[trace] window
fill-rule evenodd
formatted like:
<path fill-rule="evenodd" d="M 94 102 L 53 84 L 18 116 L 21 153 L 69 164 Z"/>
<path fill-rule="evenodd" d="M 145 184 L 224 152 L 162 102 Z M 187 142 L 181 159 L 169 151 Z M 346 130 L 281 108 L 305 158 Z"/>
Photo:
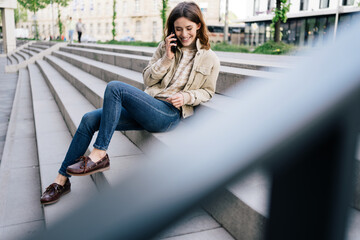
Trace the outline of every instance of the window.
<path fill-rule="evenodd" d="M 109 24 L 110 23 L 106 23 L 106 30 L 105 34 L 109 34 L 110 33 Z"/>
<path fill-rule="evenodd" d="M 123 22 L 123 34 L 127 34 L 127 23 L 125 22 Z"/>
<path fill-rule="evenodd" d="M 309 0 L 300 0 L 300 11 L 304 11 L 308 10 L 308 6 Z"/>
<path fill-rule="evenodd" d="M 138 13 L 140 10 L 140 0 L 135 0 L 135 13 Z"/>
<path fill-rule="evenodd" d="M 253 15 L 256 16 L 259 14 L 260 4 L 260 0 L 254 0 L 254 4 Z"/>
<path fill-rule="evenodd" d="M 101 3 L 98 3 L 97 6 L 97 13 L 99 16 L 101 9 Z"/>
<path fill-rule="evenodd" d="M 154 11 L 158 11 L 158 5 L 157 0 L 153 0 L 153 9 Z"/>
<path fill-rule="evenodd" d="M 97 34 L 101 34 L 101 23 L 98 23 L 97 26 Z"/>
<path fill-rule="evenodd" d="M 354 0 L 342 0 L 342 5 L 345 6 L 354 5 Z"/>
<path fill-rule="evenodd" d="M 275 1 L 273 0 L 268 0 L 267 7 L 267 12 L 268 14 L 272 12 L 272 11 L 275 7 Z"/>
<path fill-rule="evenodd" d="M 136 34 L 139 34 L 141 31 L 141 23 L 138 19 L 136 22 Z"/>
<path fill-rule="evenodd" d="M 125 0 L 123 3 L 122 14 L 125 15 L 127 11 L 127 3 Z"/>
<path fill-rule="evenodd" d="M 153 21 L 153 29 L 152 34 L 153 42 L 156 42 L 157 30 L 157 21 Z"/>
<path fill-rule="evenodd" d="M 90 27 L 90 33 L 92 36 L 93 32 L 93 24 L 91 22 Z"/>
<path fill-rule="evenodd" d="M 320 0 L 320 4 L 319 8 L 321 9 L 325 8 L 329 8 L 329 0 Z"/>

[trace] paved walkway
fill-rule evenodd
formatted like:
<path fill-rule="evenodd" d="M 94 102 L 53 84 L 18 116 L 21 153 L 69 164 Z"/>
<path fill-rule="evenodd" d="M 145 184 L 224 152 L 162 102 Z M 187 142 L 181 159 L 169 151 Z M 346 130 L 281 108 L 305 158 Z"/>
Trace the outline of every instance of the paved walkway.
<path fill-rule="evenodd" d="M 7 130 L 13 103 L 17 82 L 17 73 L 7 74 L 6 75 L 4 71 L 7 59 L 3 56 L 0 60 L 0 160 L 1 162 L 6 136 Z"/>

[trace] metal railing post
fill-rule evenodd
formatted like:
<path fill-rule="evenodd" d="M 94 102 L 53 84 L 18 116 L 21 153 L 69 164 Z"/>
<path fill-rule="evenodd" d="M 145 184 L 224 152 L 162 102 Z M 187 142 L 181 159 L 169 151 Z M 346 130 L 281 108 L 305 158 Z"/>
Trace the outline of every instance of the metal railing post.
<path fill-rule="evenodd" d="M 333 240 L 344 239 L 349 207 L 353 190 L 352 181 L 360 122 L 360 114 L 356 107 L 360 102 L 360 97 L 354 96 L 352 104 L 343 112 L 329 120 L 327 125 L 312 133 L 302 145 L 298 145 L 296 149 L 289 150 L 288 158 L 291 163 L 283 166 L 277 165 L 272 165 L 273 177 L 270 211 L 270 220 L 268 224 L 267 239 L 271 240 L 292 239 L 302 239 Z"/>

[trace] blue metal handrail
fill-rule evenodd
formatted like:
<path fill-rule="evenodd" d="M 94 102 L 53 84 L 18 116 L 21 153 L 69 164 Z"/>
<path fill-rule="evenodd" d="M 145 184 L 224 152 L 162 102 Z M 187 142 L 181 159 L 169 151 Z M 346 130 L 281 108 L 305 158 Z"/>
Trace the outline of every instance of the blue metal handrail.
<path fill-rule="evenodd" d="M 272 188 L 269 229 L 267 233 L 267 239 L 299 239 L 308 233 L 311 240 L 313 236 L 320 236 L 316 239 L 342 239 L 346 225 L 347 207 L 351 194 L 351 173 L 360 121 L 359 107 L 360 101 L 360 32 L 360 23 L 338 39 L 336 44 L 327 46 L 300 64 L 296 69 L 286 72 L 282 78 L 274 81 L 248 80 L 248 84 L 244 84 L 234 88 L 231 94 L 237 98 L 234 104 L 224 106 L 221 114 L 203 111 L 174 132 L 174 140 L 171 147 L 165 149 L 154 145 L 154 154 L 146 161 L 130 176 L 111 189 L 105 190 L 43 233 L 32 239 L 148 239 L 214 191 L 227 184 L 236 177 L 242 176 L 255 167 L 261 165 L 266 166 L 273 171 L 275 183 Z M 316 186 L 322 186 L 329 201 L 324 208 L 324 213 L 314 214 L 315 209 L 311 204 L 293 202 L 283 210 L 276 201 L 295 192 L 284 184 L 296 170 L 291 167 L 301 162 L 301 156 L 314 157 L 314 167 L 321 169 L 315 162 L 319 159 L 329 159 L 329 174 L 319 171 L 320 178 L 314 174 L 309 176 Z M 288 227 L 295 232 L 294 236 L 283 235 L 278 223 L 284 223 L 286 214 L 292 213 L 291 204 L 309 209 L 309 215 L 317 222 L 324 218 L 324 224 L 306 234 L 312 223 L 310 216 L 308 221 L 292 219 L 286 219 L 295 223 Z M 299 198 L 306 194 L 306 189 L 299 188 Z M 321 148 L 332 147 L 328 152 Z M 309 169 L 299 165 L 299 169 Z M 326 178 L 325 184 L 320 177 Z M 300 182 L 304 179 L 294 179 Z"/>

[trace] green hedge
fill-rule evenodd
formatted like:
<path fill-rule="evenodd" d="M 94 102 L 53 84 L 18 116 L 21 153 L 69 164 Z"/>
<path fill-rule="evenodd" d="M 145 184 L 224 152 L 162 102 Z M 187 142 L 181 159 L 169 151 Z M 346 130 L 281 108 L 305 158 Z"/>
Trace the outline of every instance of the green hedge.
<path fill-rule="evenodd" d="M 127 42 L 129 41 L 121 41 L 112 40 L 104 42 L 99 41 L 96 43 L 105 44 L 111 44 L 122 45 L 139 46 L 140 46 L 157 47 L 159 43 L 157 42 L 149 42 L 133 41 Z"/>
<path fill-rule="evenodd" d="M 249 47 L 238 45 L 233 45 L 225 43 L 218 43 L 216 44 L 211 44 L 211 49 L 215 51 L 219 51 L 234 52 L 250 53 Z"/>
<path fill-rule="evenodd" d="M 289 53 L 291 51 L 295 49 L 294 45 L 290 45 L 282 42 L 278 43 L 276 43 L 273 41 L 269 41 L 257 47 L 253 52 L 253 53 L 264 54 L 268 54 L 277 55 Z"/>

